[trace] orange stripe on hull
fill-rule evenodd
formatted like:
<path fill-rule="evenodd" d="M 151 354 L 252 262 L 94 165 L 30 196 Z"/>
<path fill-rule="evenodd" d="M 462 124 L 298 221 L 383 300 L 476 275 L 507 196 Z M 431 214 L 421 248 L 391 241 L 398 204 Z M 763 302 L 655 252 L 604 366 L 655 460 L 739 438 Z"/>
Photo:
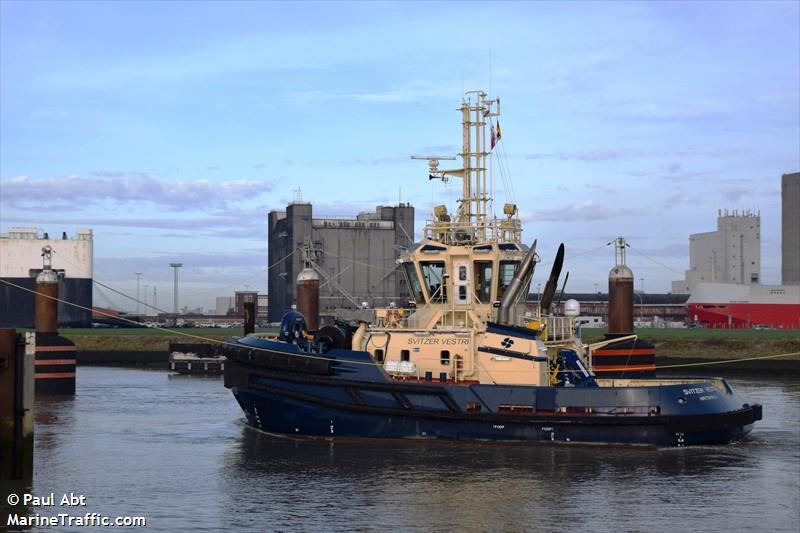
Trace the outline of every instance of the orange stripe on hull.
<path fill-rule="evenodd" d="M 36 352 L 62 352 L 75 351 L 75 346 L 40 346 L 36 345 Z"/>
<path fill-rule="evenodd" d="M 54 372 L 50 373 L 35 373 L 35 379 L 56 379 L 71 378 L 75 378 L 76 374 L 75 372 Z"/>
<path fill-rule="evenodd" d="M 656 352 L 654 348 L 644 348 L 640 349 L 636 349 L 628 350 L 624 349 L 602 350 L 597 350 L 593 352 L 593 355 L 598 356 L 614 356 L 641 355 L 652 355 Z"/>
<path fill-rule="evenodd" d="M 35 360 L 35 366 L 44 365 L 76 365 L 76 359 L 42 359 L 40 360 Z"/>

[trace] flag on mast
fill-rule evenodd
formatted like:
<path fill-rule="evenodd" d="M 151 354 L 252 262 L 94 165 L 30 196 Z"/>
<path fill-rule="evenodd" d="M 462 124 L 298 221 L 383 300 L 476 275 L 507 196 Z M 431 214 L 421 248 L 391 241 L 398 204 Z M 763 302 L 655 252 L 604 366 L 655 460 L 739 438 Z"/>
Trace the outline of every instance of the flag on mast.
<path fill-rule="evenodd" d="M 501 138 L 501 131 L 499 121 L 499 119 L 496 124 L 496 138 L 498 142 Z"/>
<path fill-rule="evenodd" d="M 494 148 L 497 142 L 497 137 L 494 123 L 492 121 L 491 124 L 490 131 L 491 149 L 495 149 Z"/>

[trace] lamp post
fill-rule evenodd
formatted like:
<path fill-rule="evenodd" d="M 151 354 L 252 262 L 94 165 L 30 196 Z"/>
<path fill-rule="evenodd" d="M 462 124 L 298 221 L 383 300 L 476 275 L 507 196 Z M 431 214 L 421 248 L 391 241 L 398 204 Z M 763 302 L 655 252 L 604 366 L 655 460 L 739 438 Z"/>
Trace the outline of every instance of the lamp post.
<path fill-rule="evenodd" d="M 144 288 L 144 315 L 147 316 L 148 314 L 148 308 L 147 301 L 149 285 L 145 283 Z"/>
<path fill-rule="evenodd" d="M 640 313 L 640 318 L 643 322 L 644 320 L 644 312 L 643 301 L 643 297 L 645 293 L 644 288 L 644 279 L 642 276 L 640 279 L 641 284 L 640 299 L 640 306 L 641 304 Z"/>
<path fill-rule="evenodd" d="M 169 264 L 174 270 L 174 293 L 173 297 L 174 307 L 174 313 L 177 317 L 179 311 L 178 290 L 178 269 L 183 266 L 183 263 L 178 262 L 174 262 Z"/>
<path fill-rule="evenodd" d="M 137 302 L 136 311 L 137 315 L 139 315 L 140 311 L 140 299 L 139 301 L 140 296 L 139 292 L 140 282 L 140 278 L 142 274 L 141 272 L 135 272 L 137 273 L 133 273 L 137 276 L 137 283 L 136 304 Z"/>

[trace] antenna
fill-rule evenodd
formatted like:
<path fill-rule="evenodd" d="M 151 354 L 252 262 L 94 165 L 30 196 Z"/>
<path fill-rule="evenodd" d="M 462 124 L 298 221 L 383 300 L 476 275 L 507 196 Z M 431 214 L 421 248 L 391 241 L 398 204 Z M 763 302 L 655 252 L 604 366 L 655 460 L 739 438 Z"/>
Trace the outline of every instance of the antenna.
<path fill-rule="evenodd" d="M 626 241 L 624 237 L 621 236 L 606 244 L 609 245 L 615 244 L 615 260 L 616 266 L 626 265 L 625 252 L 625 248 L 630 246 Z"/>
<path fill-rule="evenodd" d="M 448 180 L 447 175 L 438 169 L 439 162 L 443 160 L 456 160 L 456 157 L 452 156 L 443 156 L 413 155 L 409 157 L 413 160 L 427 160 L 429 165 L 429 179 L 441 179 L 445 184 Z M 434 174 L 442 172 L 442 174 L 438 176 Z"/>
<path fill-rule="evenodd" d="M 42 248 L 43 266 L 43 270 L 51 270 L 52 266 L 51 267 L 52 255 L 52 248 L 50 245 L 46 245 Z"/>
<path fill-rule="evenodd" d="M 136 304 L 137 302 L 136 311 L 137 315 L 141 314 L 140 313 L 140 291 L 139 293 L 140 285 L 140 278 L 142 274 L 142 272 L 137 272 L 133 274 L 135 274 L 137 278 Z"/>

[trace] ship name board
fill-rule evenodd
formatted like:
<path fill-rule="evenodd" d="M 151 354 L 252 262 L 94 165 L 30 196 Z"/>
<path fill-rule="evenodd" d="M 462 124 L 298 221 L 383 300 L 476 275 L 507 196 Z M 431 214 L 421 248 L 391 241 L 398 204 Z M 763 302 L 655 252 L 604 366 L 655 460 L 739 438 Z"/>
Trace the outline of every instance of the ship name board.
<path fill-rule="evenodd" d="M 410 345 L 445 345 L 449 346 L 456 345 L 469 345 L 470 338 L 450 338 L 428 337 L 424 337 L 420 338 L 416 337 L 409 337 L 407 343 Z"/>

